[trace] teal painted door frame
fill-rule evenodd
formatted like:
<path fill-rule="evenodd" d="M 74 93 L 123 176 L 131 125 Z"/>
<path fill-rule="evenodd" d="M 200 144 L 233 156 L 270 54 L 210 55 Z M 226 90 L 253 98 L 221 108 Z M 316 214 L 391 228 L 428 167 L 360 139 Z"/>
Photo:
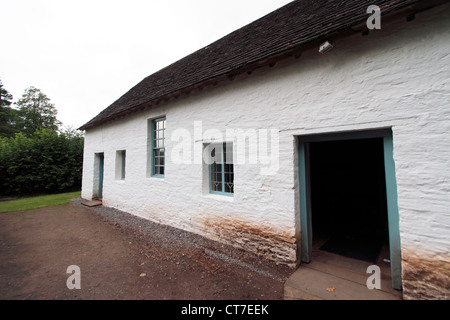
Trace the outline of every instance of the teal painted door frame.
<path fill-rule="evenodd" d="M 401 244 L 399 226 L 398 199 L 397 196 L 397 187 L 395 169 L 395 164 L 393 156 L 393 142 L 392 133 L 388 136 L 383 136 L 384 155 L 386 190 L 387 200 L 388 222 L 390 253 L 392 285 L 394 289 L 400 290 L 402 287 L 402 273 L 401 250 Z"/>
<path fill-rule="evenodd" d="M 309 143 L 321 141 L 346 140 L 373 138 L 383 138 L 383 143 L 386 189 L 388 223 L 391 269 L 392 287 L 399 290 L 402 288 L 401 248 L 399 226 L 399 221 L 395 167 L 393 155 L 393 141 L 391 129 L 381 129 L 379 130 L 369 130 L 365 131 L 298 136 L 299 183 L 300 201 L 301 250 L 302 253 L 301 260 L 307 263 L 311 262 L 312 242 L 312 224 L 310 202 L 309 163 L 308 154 Z"/>
<path fill-rule="evenodd" d="M 98 198 L 102 198 L 103 196 L 103 186 L 104 168 L 104 153 L 100 153 L 98 154 L 99 160 L 99 171 L 98 194 Z"/>

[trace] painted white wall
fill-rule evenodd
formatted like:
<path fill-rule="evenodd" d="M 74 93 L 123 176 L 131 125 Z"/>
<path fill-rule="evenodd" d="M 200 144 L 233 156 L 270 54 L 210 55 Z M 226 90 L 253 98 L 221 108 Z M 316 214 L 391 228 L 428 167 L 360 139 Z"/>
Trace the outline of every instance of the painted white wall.
<path fill-rule="evenodd" d="M 406 270 L 408 261 L 416 259 L 441 260 L 448 271 L 450 240 L 450 32 L 450 11 L 448 5 L 417 15 L 415 20 L 408 22 L 404 20 L 382 25 L 382 29 L 372 31 L 369 36 L 355 35 L 346 39 L 336 41 L 334 49 L 322 56 L 316 50 L 305 52 L 299 60 L 293 58 L 272 68 L 266 68 L 193 96 L 90 130 L 86 132 L 82 197 L 89 199 L 92 195 L 93 183 L 94 153 L 105 152 L 104 205 L 117 208 L 148 219 L 204 235 L 220 241 L 231 242 L 279 261 L 296 262 L 296 240 L 299 236 L 299 225 L 296 181 L 295 136 L 299 135 L 392 127 L 394 144 L 402 252 Z M 235 165 L 235 197 L 209 195 L 205 186 L 206 181 L 203 164 L 176 164 L 171 161 L 171 152 L 180 142 L 170 140 L 176 129 L 187 129 L 192 135 L 194 146 L 194 121 L 202 121 L 202 130 L 217 129 L 225 133 L 225 129 L 277 129 L 279 133 L 279 172 L 275 175 L 261 175 L 261 164 Z M 147 177 L 147 120 L 162 115 L 167 116 L 166 162 L 166 174 L 164 179 Z M 115 156 L 117 150 L 126 150 L 126 180 L 115 180 Z M 197 146 L 212 140 L 195 140 Z"/>

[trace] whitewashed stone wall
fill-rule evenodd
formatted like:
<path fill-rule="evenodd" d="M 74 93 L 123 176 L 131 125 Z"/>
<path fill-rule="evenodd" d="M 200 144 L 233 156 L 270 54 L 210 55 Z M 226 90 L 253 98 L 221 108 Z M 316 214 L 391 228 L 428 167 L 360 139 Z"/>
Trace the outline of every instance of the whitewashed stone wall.
<path fill-rule="evenodd" d="M 278 261 L 294 263 L 298 260 L 297 245 L 300 236 L 295 136 L 316 133 L 326 133 L 391 127 L 393 132 L 402 250 L 404 297 L 448 298 L 449 279 L 450 217 L 450 31 L 450 11 L 447 5 L 417 15 L 415 20 L 383 24 L 380 31 L 373 30 L 368 37 L 357 34 L 344 40 L 336 41 L 334 49 L 322 56 L 316 50 L 305 52 L 300 59 L 289 59 L 271 68 L 267 67 L 187 98 L 86 131 L 82 197 L 88 199 L 92 198 L 95 152 L 105 152 L 103 204 L 158 222 L 190 231 L 258 253 Z M 203 134 L 209 129 L 218 129 L 225 135 L 225 129 L 277 129 L 279 133 L 279 169 L 277 175 L 261 175 L 261 164 L 235 165 L 235 195 L 230 197 L 209 194 L 204 164 L 177 164 L 171 161 L 171 153 L 181 142 L 170 140 L 178 128 L 187 129 L 192 135 L 192 151 L 212 139 L 194 139 L 194 121 L 201 121 Z M 162 115 L 167 117 L 166 174 L 164 179 L 147 177 L 147 120 Z M 124 181 L 115 179 L 115 156 L 117 150 L 126 150 L 126 177 Z"/>

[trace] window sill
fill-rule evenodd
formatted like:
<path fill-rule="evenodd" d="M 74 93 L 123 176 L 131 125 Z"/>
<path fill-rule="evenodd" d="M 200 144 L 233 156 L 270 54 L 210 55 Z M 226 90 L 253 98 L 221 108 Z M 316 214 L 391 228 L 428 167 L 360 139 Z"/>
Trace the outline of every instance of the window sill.
<path fill-rule="evenodd" d="M 233 202 L 234 200 L 234 196 L 223 195 L 219 194 L 215 194 L 207 193 L 209 194 L 204 194 L 203 197 L 206 198 L 220 200 L 220 201 Z"/>
<path fill-rule="evenodd" d="M 148 180 L 161 181 L 165 181 L 165 176 L 158 176 L 154 175 L 156 176 L 148 176 L 147 178 Z"/>

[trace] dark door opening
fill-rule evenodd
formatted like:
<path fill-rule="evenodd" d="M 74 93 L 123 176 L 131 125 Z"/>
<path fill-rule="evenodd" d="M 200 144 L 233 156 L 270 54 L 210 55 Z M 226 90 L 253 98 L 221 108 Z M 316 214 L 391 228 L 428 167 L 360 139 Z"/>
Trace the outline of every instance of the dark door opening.
<path fill-rule="evenodd" d="M 93 190 L 93 199 L 102 199 L 103 195 L 103 190 L 104 168 L 104 153 L 97 153 L 95 154 L 94 163 L 94 175 L 93 179 L 94 183 Z"/>
<path fill-rule="evenodd" d="M 389 234 L 388 229 L 385 174 L 383 146 L 383 138 L 371 138 L 365 139 L 345 140 L 310 142 L 307 150 L 309 162 L 310 196 L 312 232 L 312 244 L 313 250 L 323 250 L 340 255 L 373 263 L 377 263 L 383 246 L 388 247 Z"/>

